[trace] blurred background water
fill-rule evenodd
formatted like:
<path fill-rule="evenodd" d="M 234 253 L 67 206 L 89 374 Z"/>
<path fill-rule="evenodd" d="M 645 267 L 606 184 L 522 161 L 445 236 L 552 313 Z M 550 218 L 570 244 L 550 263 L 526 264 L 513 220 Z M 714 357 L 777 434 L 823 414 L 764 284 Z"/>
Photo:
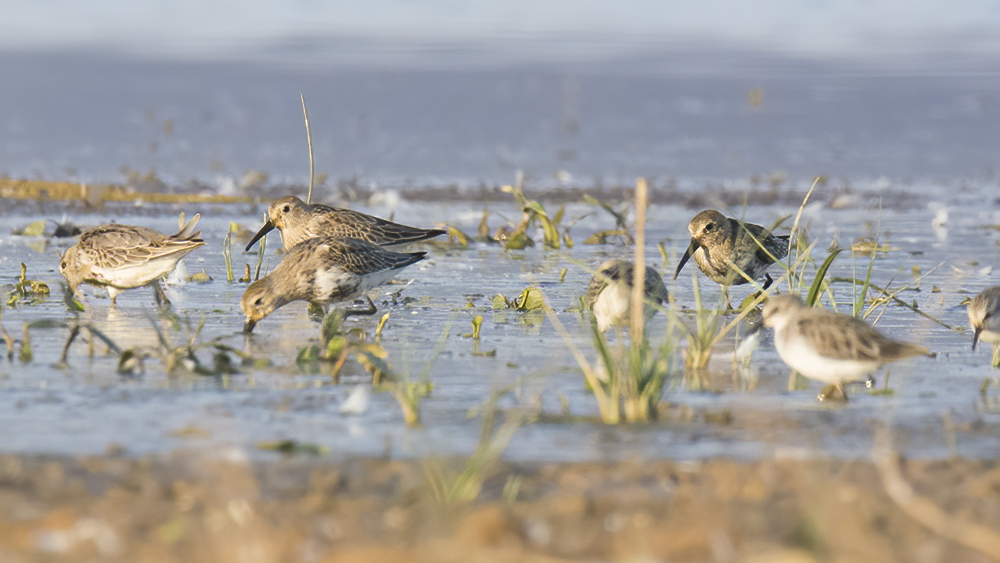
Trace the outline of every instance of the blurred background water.
<path fill-rule="evenodd" d="M 744 209 L 730 196 L 730 213 L 767 225 L 794 211 L 814 175 L 828 175 L 804 215 L 820 248 L 877 233 L 897 250 L 879 258 L 874 279 L 880 284 L 911 279 L 914 265 L 931 274 L 911 297 L 953 327 L 965 326 L 962 298 L 996 283 L 990 267 L 1000 261 L 997 156 L 1000 137 L 1000 4 L 983 1 L 846 3 L 822 1 L 665 3 L 651 0 L 600 1 L 232 1 L 88 2 L 7 0 L 0 5 L 0 177 L 143 184 L 150 190 L 275 195 L 308 182 L 308 158 L 299 93 L 308 100 L 322 202 L 340 200 L 348 186 L 373 187 L 376 196 L 417 188 L 441 189 L 429 202 L 388 196 L 352 202 L 363 210 L 428 227 L 444 220 L 474 233 L 484 205 L 453 194 L 512 182 L 522 170 L 530 187 L 633 185 L 637 175 L 651 178 L 650 242 L 663 240 L 673 259 L 687 244 L 686 224 L 697 205 L 725 206 L 714 196 L 781 189 L 781 199 Z M 479 434 L 465 414 L 498 387 L 543 368 L 556 374 L 523 395 L 557 413 L 563 396 L 577 415 L 596 411 L 573 363 L 550 325 L 525 323 L 515 315 L 486 313 L 484 340 L 499 350 L 497 359 L 475 358 L 456 328 L 434 371 L 425 431 L 407 431 L 391 396 L 377 393 L 361 416 L 339 412 L 351 389 L 295 367 L 295 351 L 318 336 L 303 307 L 289 306 L 263 323 L 253 352 L 276 353 L 277 365 L 230 378 L 168 377 L 154 361 L 145 377 L 124 378 L 114 373 L 115 357 L 85 358 L 85 343 L 74 346 L 70 369 L 54 368 L 66 331 L 36 331 L 33 363 L 0 362 L 0 443 L 13 452 L 93 453 L 112 443 L 139 454 L 195 443 L 210 447 L 286 438 L 317 442 L 345 455 L 411 455 L 471 452 Z M 993 375 L 984 352 L 971 353 L 968 338 L 893 306 L 879 325 L 895 336 L 924 342 L 941 353 L 939 360 L 894 367 L 894 396 L 864 396 L 842 410 L 817 407 L 811 390 L 787 392 L 787 371 L 766 339 L 746 380 L 729 373 L 708 392 L 671 387 L 672 413 L 689 409 L 695 420 L 636 429 L 563 422 L 526 426 L 508 453 L 515 458 L 616 459 L 631 456 L 868 455 L 872 426 L 883 422 L 903 429 L 901 452 L 921 456 L 996 456 L 997 409 L 977 393 L 982 382 Z M 569 324 L 592 267 L 624 250 L 612 245 L 512 252 L 480 243 L 466 251 L 439 247 L 413 275 L 416 304 L 395 308 L 385 339 L 393 360 L 418 367 L 450 321 L 468 327 L 467 292 L 481 292 L 479 307 L 496 293 L 515 294 L 531 283 L 542 283 Z M 173 231 L 177 211 L 200 212 L 207 246 L 187 260 L 191 272 L 206 270 L 213 282 L 179 288 L 174 303 L 187 318 L 208 318 L 204 335 L 240 345 L 239 284 L 223 282 L 222 240 L 232 220 L 255 230 L 262 206 L 120 206 L 91 210 L 69 219 L 84 225 L 116 220 Z M 14 229 L 79 207 L 10 204 L 0 209 L 0 280 L 13 283 L 24 260 L 31 275 L 58 287 L 57 256 L 45 242 L 8 235 Z M 93 322 L 122 339 L 156 339 L 143 308 L 149 294 L 129 292 L 118 315 L 93 291 Z M 3 323 L 16 337 L 23 322 L 69 316 L 56 295 L 41 304 L 6 310 Z M 598 213 L 574 226 L 576 240 L 612 225 Z M 693 299 L 689 277 L 669 286 L 688 307 Z M 845 256 L 835 264 L 835 275 L 849 276 L 861 269 Z M 516 219 L 519 210 L 507 198 L 490 209 Z M 574 199 L 567 217 L 580 217 L 593 210 Z M 710 189 L 706 199 L 664 197 L 671 189 L 687 195 Z M 664 274 L 677 262 L 656 262 Z M 585 329 L 573 335 L 586 345 Z"/>
<path fill-rule="evenodd" d="M 856 182 L 872 178 L 994 178 L 1000 106 L 1000 6 L 988 2 L 912 3 L 890 0 L 856 4 L 804 0 L 748 3 L 724 0 L 684 5 L 643 0 L 619 2 L 382 1 L 341 3 L 293 2 L 33 2 L 5 1 L 0 38 L 0 175 L 106 183 L 125 180 L 129 172 L 154 173 L 168 183 L 237 192 L 250 172 L 265 172 L 270 183 L 305 182 L 308 163 L 298 93 L 306 95 L 312 123 L 318 171 L 333 180 L 346 178 L 395 186 L 508 184 L 517 169 L 544 185 L 630 182 L 637 176 L 719 180 L 780 172 L 803 178 L 823 174 Z"/>

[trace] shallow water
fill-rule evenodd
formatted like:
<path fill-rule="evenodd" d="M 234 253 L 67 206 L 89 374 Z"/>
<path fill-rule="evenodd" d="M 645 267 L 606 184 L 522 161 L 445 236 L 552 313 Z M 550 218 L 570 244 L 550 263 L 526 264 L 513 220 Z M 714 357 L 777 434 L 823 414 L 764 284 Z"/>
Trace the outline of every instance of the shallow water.
<path fill-rule="evenodd" d="M 189 274 L 205 270 L 212 282 L 169 287 L 176 312 L 194 326 L 203 321 L 202 342 L 216 338 L 275 364 L 226 377 L 169 376 L 154 358 L 141 376 L 119 376 L 112 355 L 88 357 L 86 342 L 73 344 L 67 369 L 56 366 L 68 329 L 33 329 L 33 361 L 0 362 L 0 445 L 14 452 L 88 453 L 121 447 L 130 454 L 233 445 L 255 452 L 257 442 L 288 439 L 328 446 L 333 456 L 467 454 L 477 445 L 479 420 L 467 415 L 494 391 L 520 382 L 499 404 L 559 415 L 565 402 L 574 418 L 551 416 L 520 428 L 505 454 L 512 459 L 573 459 L 868 456 L 877 426 L 889 425 L 902 452 L 922 457 L 1000 455 L 998 386 L 980 395 L 981 382 L 1000 373 L 989 367 L 989 350 L 970 351 L 971 334 L 952 331 L 897 305 L 887 307 L 877 326 L 894 337 L 927 344 L 939 356 L 890 366 L 892 395 L 870 395 L 858 388 L 847 405 L 817 405 L 818 383 L 789 393 L 787 370 L 765 334 L 747 370 L 733 370 L 733 338 L 720 345 L 705 381 L 686 381 L 680 368 L 669 382 L 660 423 L 610 428 L 590 421 L 598 411 L 564 340 L 542 316 L 488 308 L 494 294 L 514 296 L 531 283 L 540 285 L 576 343 L 592 353 L 587 327 L 574 307 L 598 263 L 631 252 L 618 245 L 580 245 L 594 231 L 614 227 L 610 215 L 583 204 L 577 189 L 611 201 L 640 174 L 651 178 L 647 257 L 666 278 L 682 319 L 691 320 L 693 263 L 676 282 L 669 277 L 687 242 L 686 222 L 701 208 L 713 207 L 767 226 L 796 211 L 814 175 L 827 175 L 802 215 L 821 261 L 827 246 L 877 234 L 894 249 L 877 257 L 873 283 L 898 288 L 912 281 L 914 266 L 927 276 L 900 297 L 959 330 L 967 323 L 962 299 L 998 282 L 990 269 L 1000 263 L 1000 203 L 995 173 L 1000 77 L 990 57 L 939 54 L 863 61 L 661 44 L 643 51 L 566 61 L 501 62 L 477 52 L 386 53 L 376 61 L 331 52 L 300 61 L 293 50 L 236 60 L 178 61 L 100 52 L 0 51 L 5 86 L 0 88 L 0 175 L 63 181 L 122 182 L 141 189 L 278 197 L 304 181 L 308 164 L 298 94 L 307 95 L 320 179 L 316 197 L 423 227 L 445 222 L 473 234 L 486 207 L 493 229 L 520 215 L 510 198 L 493 190 L 524 171 L 529 192 L 568 203 L 565 223 L 575 219 L 573 249 L 509 251 L 479 242 L 464 250 L 437 240 L 425 261 L 404 271 L 406 303 L 379 307 L 391 315 L 382 338 L 394 368 L 417 378 L 446 330 L 445 347 L 429 371 L 434 393 L 422 402 L 424 427 L 409 430 L 392 395 L 374 393 L 362 414 L 344 414 L 339 408 L 369 377 L 351 362 L 340 382 L 294 362 L 299 348 L 317 342 L 320 329 L 298 302 L 262 321 L 250 340 L 243 339 L 238 301 L 245 285 L 225 282 L 223 238 L 232 220 L 253 231 L 260 223 L 264 205 L 109 206 L 96 210 L 73 204 L 5 201 L 0 213 L 0 284 L 14 283 L 23 260 L 31 277 L 50 283 L 52 298 L 4 310 L 2 324 L 17 339 L 25 322 L 72 318 L 58 294 L 57 253 L 73 240 L 47 242 L 8 234 L 34 220 L 66 218 L 83 226 L 112 220 L 176 232 L 177 212 L 200 213 L 205 246 L 184 260 Z M 124 347 L 154 345 L 151 290 L 126 291 L 113 312 L 103 292 L 87 288 L 89 311 L 82 316 Z M 863 277 L 869 258 L 842 253 L 830 275 Z M 471 318 L 483 314 L 482 347 L 495 357 L 472 355 Z M 851 300 L 851 286 L 838 283 L 833 290 L 843 307 Z M 666 314 L 649 324 L 655 338 L 666 333 Z M 371 334 L 379 317 L 349 320 Z M 700 277 L 705 296 L 713 304 L 720 290 Z M 255 255 L 235 253 L 237 277 Z M 277 261 L 273 234 L 265 268 Z M 669 256 L 664 265 L 655 244 L 662 240 Z M 749 292 L 736 287 L 734 304 Z"/>
<path fill-rule="evenodd" d="M 221 337 L 226 343 L 273 360 L 275 365 L 225 377 L 168 376 L 157 359 L 147 360 L 145 375 L 128 377 L 115 374 L 116 357 L 100 354 L 88 359 L 86 342 L 74 343 L 67 368 L 54 367 L 68 333 L 66 329 L 32 330 L 33 362 L 0 363 L 0 440 L 9 452 L 98 453 L 115 444 L 132 455 L 190 446 L 209 449 L 233 444 L 253 451 L 257 442 L 288 439 L 328 446 L 333 456 L 369 455 L 410 456 L 472 452 L 478 439 L 479 423 L 467 415 L 494 391 L 523 378 L 517 390 L 500 401 L 501 408 L 524 406 L 559 414 L 563 396 L 571 414 L 591 418 L 598 410 L 565 343 L 549 322 L 535 314 L 489 310 L 489 299 L 499 292 L 511 298 L 531 283 L 540 285 L 577 343 L 589 351 L 588 332 L 574 308 L 596 264 L 627 251 L 616 245 L 585 246 L 578 243 L 595 230 L 613 227 L 609 214 L 597 213 L 581 219 L 571 230 L 578 244 L 569 250 L 548 250 L 538 246 L 517 252 L 475 242 L 466 250 L 439 243 L 428 245 L 429 259 L 404 271 L 402 278 L 415 281 L 401 292 L 411 303 L 379 306 L 391 314 L 382 341 L 396 370 L 418 377 L 442 333 L 450 333 L 430 373 L 434 393 L 422 402 L 424 427 L 408 430 L 393 396 L 375 393 L 363 414 L 341 414 L 340 405 L 367 377 L 359 365 L 348 365 L 340 383 L 295 365 L 298 348 L 317 341 L 319 330 L 301 302 L 284 307 L 260 323 L 250 341 L 243 340 L 238 300 L 245 285 L 225 282 L 222 239 L 231 220 L 256 230 L 262 210 L 258 205 L 201 208 L 205 246 L 184 260 L 189 274 L 205 269 L 213 281 L 168 288 L 176 312 L 196 324 L 204 320 L 203 340 Z M 521 427 L 505 454 L 511 459 L 619 459 L 635 456 L 675 458 L 801 456 L 868 456 L 876 426 L 890 425 L 902 452 L 919 457 L 1000 455 L 1000 444 L 994 438 L 1000 419 L 995 386 L 984 403 L 979 391 L 983 378 L 996 377 L 986 350 L 970 351 L 971 334 L 951 331 L 899 306 L 888 306 L 877 324 L 893 337 L 922 343 L 939 353 L 937 359 L 917 359 L 890 366 L 892 395 L 876 396 L 856 388 L 848 405 L 817 404 L 818 383 L 789 393 L 788 372 L 765 335 L 746 373 L 732 369 L 732 339 L 722 344 L 702 386 L 686 385 L 679 370 L 663 397 L 670 405 L 661 423 L 610 428 L 593 422 L 543 421 Z M 818 243 L 817 259 L 835 238 L 842 246 L 877 229 L 893 250 L 877 258 L 872 283 L 899 287 L 911 280 L 914 266 L 926 274 L 916 290 L 899 294 L 946 324 L 962 328 L 967 321 L 961 299 L 995 283 L 990 267 L 1000 259 L 999 231 L 1000 214 L 995 205 L 976 205 L 993 194 L 991 187 L 959 189 L 918 183 L 908 187 L 917 205 L 879 210 L 877 199 L 864 199 L 843 210 L 811 203 L 801 219 Z M 4 310 L 3 325 L 17 339 L 23 322 L 71 318 L 58 294 L 57 251 L 73 241 L 67 239 L 42 248 L 39 241 L 5 234 L 0 241 L 0 280 L 13 283 L 24 260 L 30 278 L 47 281 L 56 293 L 44 302 Z M 669 278 L 686 242 L 686 223 L 696 210 L 674 205 L 651 206 L 647 256 L 664 276 L 686 320 L 694 303 L 690 267 L 675 281 Z M 150 319 L 151 290 L 126 291 L 113 312 L 103 291 L 87 288 L 87 319 L 123 347 L 156 342 Z M 475 232 L 483 206 L 470 203 L 415 203 L 403 201 L 393 207 L 354 205 L 358 209 L 418 225 L 432 225 L 442 218 L 468 232 Z M 81 225 L 113 220 L 176 232 L 176 208 L 120 207 L 73 217 Z M 748 206 L 744 217 L 767 226 L 796 210 L 796 205 Z M 868 259 L 843 253 L 834 264 L 830 275 L 863 277 Z M 471 317 L 483 314 L 482 350 L 496 349 L 496 357 L 472 356 Z M 2 234 L 36 219 L 58 217 L 17 212 L 2 216 Z M 372 332 L 379 317 L 353 318 L 347 324 Z M 514 218 L 514 204 L 500 201 L 489 204 L 490 210 Z M 566 220 L 590 213 L 594 208 L 576 203 L 567 207 Z M 836 283 L 834 291 L 841 304 L 850 303 L 851 287 Z M 663 335 L 667 315 L 659 314 L 650 324 L 653 335 Z M 715 300 L 719 289 L 700 277 L 705 298 Z M 670 259 L 663 265 L 654 243 L 663 240 Z M 255 255 L 236 253 L 236 269 L 255 260 Z M 275 233 L 269 241 L 270 264 L 279 241 Z M 946 225 L 931 228 L 935 217 L 941 222 L 948 208 Z M 734 303 L 749 292 L 735 287 Z M 495 229 L 503 220 L 493 214 L 490 225 Z"/>

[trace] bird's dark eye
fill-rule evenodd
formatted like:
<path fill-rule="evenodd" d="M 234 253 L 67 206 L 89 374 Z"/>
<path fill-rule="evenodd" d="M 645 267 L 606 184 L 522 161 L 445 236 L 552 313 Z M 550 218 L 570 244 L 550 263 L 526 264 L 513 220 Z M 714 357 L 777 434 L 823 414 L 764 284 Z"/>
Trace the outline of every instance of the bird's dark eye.
<path fill-rule="evenodd" d="M 61 269 L 66 269 L 68 265 L 66 261 L 62 261 L 61 264 Z"/>
<path fill-rule="evenodd" d="M 289 213 L 290 211 L 290 205 L 288 205 L 286 204 L 283 208 L 283 212 L 285 213 Z"/>
<path fill-rule="evenodd" d="M 714 223 L 708 223 L 705 227 L 705 231 L 708 232 L 710 232 L 714 230 L 716 226 Z"/>
<path fill-rule="evenodd" d="M 262 304 L 262 298 L 258 298 L 254 301 L 254 305 L 257 306 L 261 306 Z"/>

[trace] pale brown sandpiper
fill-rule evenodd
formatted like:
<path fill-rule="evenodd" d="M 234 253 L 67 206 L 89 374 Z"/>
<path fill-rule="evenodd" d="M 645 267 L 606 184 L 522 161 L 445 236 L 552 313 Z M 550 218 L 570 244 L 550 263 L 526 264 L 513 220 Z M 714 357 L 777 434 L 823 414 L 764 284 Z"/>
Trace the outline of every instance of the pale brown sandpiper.
<path fill-rule="evenodd" d="M 806 307 L 797 296 L 787 294 L 770 297 L 763 310 L 764 325 L 775 329 L 775 346 L 782 360 L 793 369 L 806 377 L 826 383 L 840 391 L 846 401 L 843 384 L 860 380 L 885 364 L 920 355 L 935 357 L 932 353 L 922 346 L 892 340 L 858 318 L 817 307 Z M 828 397 L 828 388 L 818 398 L 822 400 Z"/>
<path fill-rule="evenodd" d="M 293 247 L 275 269 L 266 276 L 250 284 L 242 297 L 241 308 L 245 315 L 244 332 L 249 333 L 259 321 L 277 309 L 293 301 L 302 300 L 323 305 L 352 299 L 363 296 L 371 289 L 391 279 L 404 268 L 423 259 L 427 252 L 397 253 L 359 239 L 327 237 L 307 239 Z"/>
<path fill-rule="evenodd" d="M 284 247 L 287 250 L 308 239 L 325 236 L 360 239 L 379 246 L 394 246 L 428 239 L 447 233 L 440 229 L 422 229 L 403 225 L 352 210 L 333 207 L 321 204 L 307 204 L 295 196 L 285 196 L 273 202 L 268 211 L 268 218 L 263 226 L 252 238 L 246 247 L 247 251 L 261 238 L 276 227 L 280 232 Z"/>
<path fill-rule="evenodd" d="M 84 232 L 77 243 L 68 249 L 61 257 L 60 271 L 68 282 L 71 291 L 76 295 L 79 284 L 85 283 L 106 288 L 111 299 L 112 305 L 116 304 L 116 298 L 123 290 L 152 285 L 158 304 L 169 303 L 159 283 L 161 278 L 171 273 L 181 259 L 196 248 L 205 244 L 194 229 L 201 215 L 197 214 L 176 234 L 169 236 L 145 227 L 116 224 L 106 224 Z"/>
<path fill-rule="evenodd" d="M 691 237 L 690 243 L 677 266 L 674 275 L 675 280 L 692 255 L 700 270 L 713 281 L 724 286 L 745 284 L 750 279 L 757 280 L 764 275 L 763 289 L 767 289 L 773 281 L 765 270 L 776 261 L 785 257 L 788 252 L 788 236 L 775 236 L 761 226 L 732 219 L 715 210 L 704 210 L 696 215 L 690 222 L 688 227 Z"/>
<path fill-rule="evenodd" d="M 995 286 L 987 289 L 975 296 L 970 302 L 967 309 L 970 325 L 974 332 L 972 348 L 974 351 L 978 343 L 982 341 L 993 345 L 993 354 L 992 365 L 1000 368 L 1000 286 Z"/>
<path fill-rule="evenodd" d="M 593 311 L 600 331 L 605 331 L 614 326 L 628 326 L 630 319 L 631 292 L 633 287 L 634 263 L 625 260 L 614 259 L 604 262 L 589 283 L 584 299 L 585 307 Z M 662 306 L 668 299 L 668 293 L 661 276 L 652 266 L 646 266 L 644 282 L 644 294 L 647 305 L 644 312 L 647 321 L 656 311 L 652 304 Z"/>

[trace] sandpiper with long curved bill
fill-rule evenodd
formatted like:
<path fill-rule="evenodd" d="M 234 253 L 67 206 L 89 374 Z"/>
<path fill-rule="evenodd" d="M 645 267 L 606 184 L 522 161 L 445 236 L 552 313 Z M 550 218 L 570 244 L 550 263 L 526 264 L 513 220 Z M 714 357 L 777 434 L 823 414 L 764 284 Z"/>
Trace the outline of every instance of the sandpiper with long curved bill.
<path fill-rule="evenodd" d="M 277 309 L 291 302 L 301 300 L 322 305 L 345 301 L 364 296 L 370 290 L 395 277 L 402 269 L 423 259 L 427 252 L 400 253 L 391 251 L 363 240 L 331 237 L 310 238 L 294 246 L 272 272 L 249 285 L 241 299 L 241 308 L 245 315 L 244 332 L 250 333 L 259 321 Z M 365 313 L 374 314 L 374 306 L 369 299 L 370 310 Z"/>
<path fill-rule="evenodd" d="M 252 237 L 246 247 L 247 251 L 259 240 L 274 229 L 279 229 L 285 250 L 289 249 L 308 239 L 326 236 L 360 239 L 379 246 L 395 246 L 424 240 L 445 234 L 446 231 L 439 229 L 424 229 L 403 225 L 356 211 L 319 204 L 307 204 L 295 196 L 285 196 L 272 203 L 268 210 L 268 217 L 261 229 Z"/>
<path fill-rule="evenodd" d="M 674 275 L 675 280 L 688 260 L 693 257 L 699 269 L 711 280 L 723 286 L 747 284 L 750 280 L 758 280 L 764 275 L 763 288 L 767 289 L 774 281 L 766 271 L 774 262 L 787 256 L 789 243 L 787 235 L 774 235 L 762 226 L 728 218 L 716 210 L 703 210 L 690 221 L 688 228 L 691 236 L 689 245 L 678 263 Z"/>
<path fill-rule="evenodd" d="M 993 367 L 1000 367 L 1000 286 L 994 286 L 983 291 L 974 297 L 969 303 L 967 310 L 970 325 L 973 330 L 973 339 L 972 348 L 974 351 L 980 341 L 993 344 L 993 356 L 992 363 Z"/>

